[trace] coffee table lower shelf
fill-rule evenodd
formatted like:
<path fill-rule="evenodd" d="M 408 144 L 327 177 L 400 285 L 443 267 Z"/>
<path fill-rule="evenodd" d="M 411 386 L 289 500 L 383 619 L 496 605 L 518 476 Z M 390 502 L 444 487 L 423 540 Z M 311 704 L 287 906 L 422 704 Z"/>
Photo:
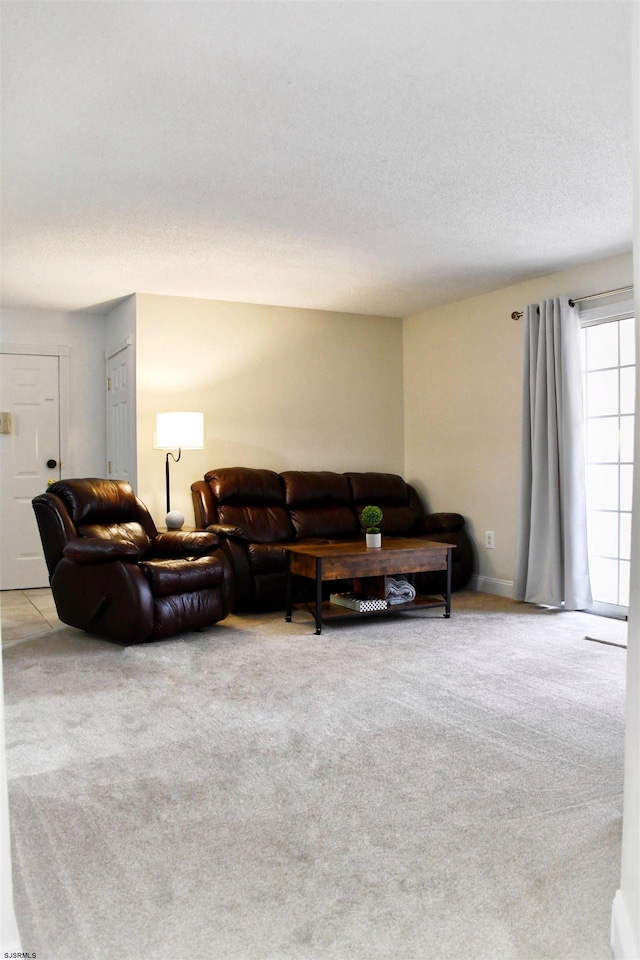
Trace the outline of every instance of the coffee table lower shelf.
<path fill-rule="evenodd" d="M 324 623 L 333 620 L 347 620 L 390 615 L 399 613 L 416 611 L 447 606 L 446 600 L 428 596 L 418 595 L 411 602 L 390 604 L 385 609 L 370 611 L 360 611 L 326 601 L 321 604 L 321 622 Z M 298 602 L 293 605 L 295 610 L 306 612 L 315 619 L 315 607 L 312 603 Z M 450 615 L 445 613 L 446 618 Z"/>

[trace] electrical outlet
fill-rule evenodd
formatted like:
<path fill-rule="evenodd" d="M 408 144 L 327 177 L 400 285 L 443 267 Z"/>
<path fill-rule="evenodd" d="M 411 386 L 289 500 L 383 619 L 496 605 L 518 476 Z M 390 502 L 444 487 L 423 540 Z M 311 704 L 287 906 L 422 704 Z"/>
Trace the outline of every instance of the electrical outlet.
<path fill-rule="evenodd" d="M 485 545 L 487 549 L 493 549 L 495 545 L 494 540 L 494 531 L 485 531 Z"/>

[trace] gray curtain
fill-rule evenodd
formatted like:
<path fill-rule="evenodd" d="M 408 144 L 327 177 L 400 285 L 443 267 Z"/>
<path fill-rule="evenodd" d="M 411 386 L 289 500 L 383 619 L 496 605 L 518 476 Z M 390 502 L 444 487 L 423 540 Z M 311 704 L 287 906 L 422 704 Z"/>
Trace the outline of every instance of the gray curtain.
<path fill-rule="evenodd" d="M 525 313 L 524 330 L 522 437 L 518 535 L 514 592 L 515 599 L 574 610 L 590 606 L 592 600 L 589 578 L 587 541 L 582 381 L 578 314 L 565 298 L 556 298 L 528 306 Z"/>

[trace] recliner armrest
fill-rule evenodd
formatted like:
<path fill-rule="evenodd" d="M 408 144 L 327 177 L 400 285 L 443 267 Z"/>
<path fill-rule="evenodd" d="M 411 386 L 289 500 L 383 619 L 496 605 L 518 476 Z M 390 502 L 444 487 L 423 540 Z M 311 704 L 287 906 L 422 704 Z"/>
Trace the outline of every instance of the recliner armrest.
<path fill-rule="evenodd" d="M 451 513 L 441 512 L 419 517 L 416 524 L 415 532 L 421 534 L 427 535 L 432 533 L 456 532 L 463 529 L 465 524 L 464 517 L 457 513 Z"/>
<path fill-rule="evenodd" d="M 140 560 L 140 550 L 133 542 L 125 540 L 112 540 L 100 538 L 81 537 L 68 542 L 63 549 L 63 556 L 72 562 L 89 564 L 120 560 L 127 562 L 136 563 Z"/>
<path fill-rule="evenodd" d="M 212 524 L 207 527 L 207 531 L 210 531 L 222 538 L 248 543 L 250 539 L 247 533 L 240 527 L 229 524 Z"/>
<path fill-rule="evenodd" d="M 220 540 L 214 533 L 207 531 L 189 531 L 176 530 L 159 533 L 152 541 L 153 554 L 156 558 L 175 559 L 193 556 L 205 556 L 220 546 Z"/>

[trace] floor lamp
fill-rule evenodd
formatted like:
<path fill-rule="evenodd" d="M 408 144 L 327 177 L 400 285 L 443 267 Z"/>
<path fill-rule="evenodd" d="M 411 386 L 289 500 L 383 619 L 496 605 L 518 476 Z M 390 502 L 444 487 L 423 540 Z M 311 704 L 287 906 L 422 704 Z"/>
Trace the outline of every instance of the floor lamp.
<path fill-rule="evenodd" d="M 192 412 L 170 412 L 156 414 L 156 449 L 167 450 L 165 462 L 166 502 L 167 513 L 165 522 L 168 529 L 180 529 L 184 523 L 184 515 L 178 511 L 172 511 L 170 505 L 170 476 L 169 457 L 173 458 L 174 462 L 180 461 L 182 449 L 202 449 L 204 445 L 204 413 Z M 171 451 L 178 449 L 177 458 Z"/>

